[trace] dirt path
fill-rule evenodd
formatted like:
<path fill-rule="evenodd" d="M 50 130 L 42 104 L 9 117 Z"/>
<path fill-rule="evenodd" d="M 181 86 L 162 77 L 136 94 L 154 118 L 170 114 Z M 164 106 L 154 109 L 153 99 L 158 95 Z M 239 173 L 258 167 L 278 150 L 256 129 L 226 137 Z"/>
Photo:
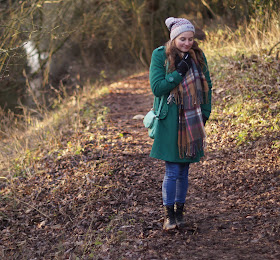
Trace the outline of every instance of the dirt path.
<path fill-rule="evenodd" d="M 58 160 L 50 156 L 43 159 L 38 167 L 38 174 L 27 180 L 22 179 L 13 186 L 13 194 L 18 194 L 16 199 L 2 198 L 0 207 L 3 215 L 0 220 L 0 258 L 5 259 L 162 259 L 255 259 L 280 259 L 279 216 L 279 174 L 274 155 L 267 155 L 267 162 L 258 162 L 253 151 L 236 149 L 219 145 L 217 135 L 212 136 L 205 161 L 191 165 L 189 194 L 187 198 L 186 215 L 188 224 L 186 228 L 168 233 L 162 231 L 161 184 L 164 172 L 164 162 L 149 158 L 149 153 L 152 143 L 142 125 L 142 120 L 132 120 L 134 115 L 145 114 L 152 105 L 153 98 L 148 83 L 148 73 L 111 85 L 110 94 L 101 99 L 104 105 L 110 107 L 110 112 L 103 123 L 96 129 L 87 122 L 87 133 L 91 133 L 94 137 L 89 139 L 84 131 L 76 138 L 80 138 L 84 150 L 82 155 L 66 156 Z M 212 129 L 209 124 L 208 131 Z"/>

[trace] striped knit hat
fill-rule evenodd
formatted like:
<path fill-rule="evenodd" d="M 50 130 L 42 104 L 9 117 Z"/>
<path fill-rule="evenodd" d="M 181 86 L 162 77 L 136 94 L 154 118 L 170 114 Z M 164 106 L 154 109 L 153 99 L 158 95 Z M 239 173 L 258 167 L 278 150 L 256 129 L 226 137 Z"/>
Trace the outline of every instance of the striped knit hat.
<path fill-rule="evenodd" d="M 183 18 L 178 18 L 170 17 L 165 20 L 165 23 L 167 27 L 170 32 L 170 39 L 172 40 L 182 33 L 187 31 L 191 31 L 195 33 L 195 29 L 192 23 L 188 20 Z"/>

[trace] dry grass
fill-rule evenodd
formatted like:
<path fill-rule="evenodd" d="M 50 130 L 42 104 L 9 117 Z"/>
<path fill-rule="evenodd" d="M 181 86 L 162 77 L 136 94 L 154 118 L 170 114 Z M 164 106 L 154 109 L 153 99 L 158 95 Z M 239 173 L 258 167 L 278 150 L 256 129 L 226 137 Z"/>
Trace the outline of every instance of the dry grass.
<path fill-rule="evenodd" d="M 209 57 L 222 56 L 233 56 L 238 53 L 257 54 L 268 54 L 269 50 L 277 43 L 279 42 L 280 36 L 280 14 L 274 14 L 271 19 L 266 28 L 261 28 L 264 22 L 262 18 L 257 18 L 251 20 L 250 24 L 243 24 L 239 26 L 237 30 L 233 31 L 233 30 L 226 26 L 215 31 L 211 32 L 206 32 L 207 36 L 207 41 L 202 43 L 203 48 L 207 53 Z"/>
<path fill-rule="evenodd" d="M 83 116 L 91 116 L 79 113 L 81 109 L 86 103 L 93 102 L 98 115 L 103 108 L 98 107 L 98 104 L 94 104 L 94 99 L 108 91 L 107 86 L 101 87 L 93 86 L 88 83 L 80 92 L 62 99 L 59 94 L 56 100 L 56 109 L 52 111 L 48 111 L 47 107 L 38 106 L 36 110 L 21 106 L 22 111 L 22 115 L 16 115 L 10 111 L 6 113 L 2 110 L 0 112 L 1 133 L 0 134 L 0 176 L 5 176 L 9 178 L 18 176 L 34 174 L 30 170 L 37 160 L 48 154 L 55 152 L 64 153 L 70 150 L 75 152 L 79 151 L 79 144 L 65 143 L 63 140 L 66 134 L 70 132 L 73 135 L 78 134 L 79 130 L 82 126 L 82 120 Z M 38 119 L 38 113 L 42 119 Z"/>
<path fill-rule="evenodd" d="M 223 143 L 232 144 L 236 147 L 255 145 L 263 141 L 263 146 L 267 146 L 270 153 L 279 150 L 280 145 L 279 141 L 280 105 L 280 79 L 279 75 L 280 71 L 279 59 L 280 45 L 274 46 L 279 42 L 280 36 L 280 25 L 279 20 L 274 17 L 271 21 L 267 30 L 260 30 L 260 21 L 256 19 L 250 25 L 246 25 L 233 32 L 227 27 L 223 30 L 218 30 L 218 32 L 208 34 L 208 40 L 201 45 L 207 56 L 213 83 L 213 110 L 211 116 L 212 124 L 209 131 L 213 139 L 218 140 Z M 221 137 L 220 130 L 214 129 L 217 125 L 228 129 Z"/>

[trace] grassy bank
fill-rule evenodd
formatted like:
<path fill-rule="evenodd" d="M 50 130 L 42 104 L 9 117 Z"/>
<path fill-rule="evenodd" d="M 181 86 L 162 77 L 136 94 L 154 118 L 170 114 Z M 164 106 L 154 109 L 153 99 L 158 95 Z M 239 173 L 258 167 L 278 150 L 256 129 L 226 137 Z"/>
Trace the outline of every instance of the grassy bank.
<path fill-rule="evenodd" d="M 212 75 L 214 98 L 213 107 L 214 109 L 211 115 L 211 120 L 220 123 L 218 124 L 227 130 L 218 139 L 227 145 L 236 147 L 250 145 L 254 143 L 262 141 L 266 143 L 272 151 L 279 150 L 280 146 L 279 132 L 280 128 L 280 79 L 279 74 L 280 70 L 279 57 L 280 46 L 279 44 L 280 32 L 279 24 L 276 20 L 270 24 L 268 31 L 260 31 L 258 21 L 256 20 L 248 26 L 244 26 L 233 32 L 229 28 L 208 34 L 208 41 L 202 44 L 203 48 L 207 54 Z M 211 128 L 210 135 L 217 135 L 217 130 Z"/>
<path fill-rule="evenodd" d="M 75 95 L 64 98 L 58 97 L 56 103 L 56 108 L 52 111 L 42 108 L 38 112 L 43 120 L 39 119 L 35 116 L 31 116 L 32 111 L 23 107 L 23 118 L 19 118 L 12 113 L 6 114 L 2 113 L 2 132 L 0 160 L 0 169 L 1 175 L 9 178 L 21 176 L 31 176 L 34 172 L 34 167 L 37 161 L 47 155 L 55 154 L 58 158 L 68 153 L 78 154 L 82 151 L 77 137 L 80 131 L 86 131 L 86 126 L 83 125 L 84 118 L 91 118 L 90 122 L 96 124 L 101 123 L 103 116 L 107 113 L 105 105 L 99 103 L 97 99 L 109 92 L 108 86 L 94 86 L 87 84 L 82 91 L 77 92 Z M 72 136 L 71 141 L 67 141 L 68 137 Z"/>

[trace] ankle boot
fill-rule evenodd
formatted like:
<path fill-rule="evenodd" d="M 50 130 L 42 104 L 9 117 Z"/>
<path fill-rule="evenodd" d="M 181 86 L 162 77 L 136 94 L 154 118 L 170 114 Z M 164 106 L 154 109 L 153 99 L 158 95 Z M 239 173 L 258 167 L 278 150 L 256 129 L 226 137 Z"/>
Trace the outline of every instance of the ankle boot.
<path fill-rule="evenodd" d="M 164 230 L 168 230 L 175 229 L 176 227 L 175 215 L 174 210 L 174 205 L 170 206 L 165 206 L 165 216 L 163 228 Z"/>
<path fill-rule="evenodd" d="M 176 202 L 175 205 L 175 217 L 176 223 L 178 227 L 179 229 L 179 227 L 183 227 L 185 224 L 184 216 L 183 215 L 184 207 L 184 203 L 180 203 Z"/>

